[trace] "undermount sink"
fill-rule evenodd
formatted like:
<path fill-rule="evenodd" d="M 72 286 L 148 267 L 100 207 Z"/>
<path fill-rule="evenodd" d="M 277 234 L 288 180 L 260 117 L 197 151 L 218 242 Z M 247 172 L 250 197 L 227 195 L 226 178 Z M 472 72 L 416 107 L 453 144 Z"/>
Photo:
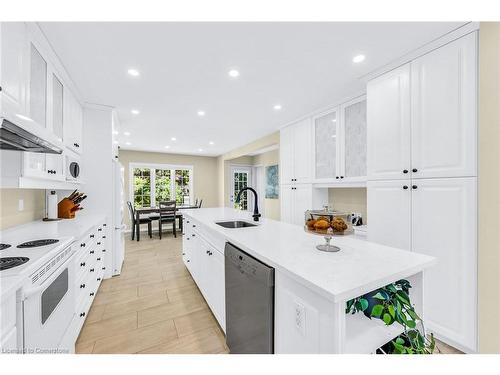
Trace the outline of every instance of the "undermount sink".
<path fill-rule="evenodd" d="M 255 224 L 250 223 L 243 221 L 226 221 L 224 222 L 216 222 L 216 224 L 221 226 L 225 228 L 240 228 L 251 227 L 258 226 Z"/>

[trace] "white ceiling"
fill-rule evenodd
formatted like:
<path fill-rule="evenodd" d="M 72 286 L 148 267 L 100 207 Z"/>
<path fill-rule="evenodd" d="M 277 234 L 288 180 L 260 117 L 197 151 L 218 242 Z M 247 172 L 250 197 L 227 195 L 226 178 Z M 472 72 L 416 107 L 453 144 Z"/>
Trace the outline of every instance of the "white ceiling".
<path fill-rule="evenodd" d="M 122 148 L 127 149 L 203 155 L 219 155 L 272 132 L 296 118 L 362 92 L 363 85 L 359 77 L 458 27 L 464 23 L 171 23 L 39 23 L 86 102 L 116 106 L 121 122 L 119 141 Z M 361 53 L 367 56 L 361 64 L 353 64 L 352 57 Z M 239 69 L 241 76 L 232 80 L 227 73 L 231 68 Z M 140 70 L 140 76 L 135 78 L 126 73 L 130 67 Z M 273 111 L 273 105 L 282 104 L 282 111 Z M 141 114 L 133 116 L 130 109 L 139 109 Z M 197 114 L 198 109 L 207 114 L 201 119 Z M 126 131 L 131 132 L 129 137 L 122 134 Z"/>

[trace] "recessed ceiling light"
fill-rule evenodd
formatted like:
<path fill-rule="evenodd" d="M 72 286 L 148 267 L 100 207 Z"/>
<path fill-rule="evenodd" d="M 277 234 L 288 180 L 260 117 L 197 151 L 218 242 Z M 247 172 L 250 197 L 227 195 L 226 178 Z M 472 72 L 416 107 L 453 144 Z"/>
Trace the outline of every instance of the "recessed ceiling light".
<path fill-rule="evenodd" d="M 127 70 L 127 73 L 132 76 L 135 77 L 139 76 L 140 74 L 138 70 L 133 68 L 131 68 Z"/>
<path fill-rule="evenodd" d="M 119 132 L 115 130 L 116 131 L 113 131 L 114 136 L 115 135 L 118 135 L 119 133 Z"/>
<path fill-rule="evenodd" d="M 129 132 L 124 132 L 125 137 L 126 136 L 130 136 L 131 133 Z"/>
<path fill-rule="evenodd" d="M 167 149 L 171 147 L 169 145 L 165 145 L 167 146 L 165 146 L 163 147 Z"/>
<path fill-rule="evenodd" d="M 205 116 L 206 113 L 204 112 L 206 111 L 200 110 L 197 112 L 198 116 L 202 117 Z"/>
<path fill-rule="evenodd" d="M 171 138 L 172 141 L 176 141 L 176 138 L 174 137 Z"/>
<path fill-rule="evenodd" d="M 119 142 L 117 141 L 112 142 L 115 144 L 119 144 Z"/>
<path fill-rule="evenodd" d="M 214 145 L 214 143 L 215 142 L 211 141 L 210 140 L 209 145 Z"/>
<path fill-rule="evenodd" d="M 126 142 L 126 145 L 131 145 L 131 142 Z"/>
<path fill-rule="evenodd" d="M 198 151 L 201 152 L 204 150 L 200 148 L 199 147 Z"/>
<path fill-rule="evenodd" d="M 231 69 L 228 73 L 229 76 L 233 78 L 235 78 L 239 77 L 240 74 L 238 70 L 234 69 Z"/>
<path fill-rule="evenodd" d="M 140 111 L 136 109 L 132 109 L 131 112 L 133 115 L 137 115 L 141 112 Z"/>
<path fill-rule="evenodd" d="M 281 108 L 283 107 L 279 104 L 277 104 L 273 106 L 273 109 L 278 111 L 279 110 L 283 109 Z"/>
<path fill-rule="evenodd" d="M 365 55 L 361 54 L 354 56 L 352 60 L 355 63 L 359 63 L 365 60 Z"/>

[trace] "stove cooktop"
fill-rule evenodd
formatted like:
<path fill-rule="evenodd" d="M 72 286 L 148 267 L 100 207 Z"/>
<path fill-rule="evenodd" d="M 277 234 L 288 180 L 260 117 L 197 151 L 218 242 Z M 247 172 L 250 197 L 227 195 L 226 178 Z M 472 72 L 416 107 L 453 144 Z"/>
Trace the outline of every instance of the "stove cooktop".
<path fill-rule="evenodd" d="M 22 265 L 30 260 L 26 257 L 3 257 L 1 258 L 0 259 L 0 271 L 6 270 L 12 268 Z"/>
<path fill-rule="evenodd" d="M 31 248 L 49 245 L 52 244 L 59 242 L 59 240 L 57 239 L 43 239 L 39 240 L 36 240 L 25 242 L 21 244 L 17 245 L 17 248 Z"/>
<path fill-rule="evenodd" d="M 10 248 L 11 246 L 10 244 L 6 244 L 0 243 L 0 251 L 3 250 Z"/>

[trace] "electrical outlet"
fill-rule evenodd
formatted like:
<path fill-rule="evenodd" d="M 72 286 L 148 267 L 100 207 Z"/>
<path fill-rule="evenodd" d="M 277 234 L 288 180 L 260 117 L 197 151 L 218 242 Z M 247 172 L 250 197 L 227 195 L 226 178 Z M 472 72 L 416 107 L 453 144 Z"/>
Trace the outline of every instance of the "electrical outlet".
<path fill-rule="evenodd" d="M 18 211 L 23 211 L 24 209 L 24 201 L 23 199 L 19 199 L 18 202 Z"/>
<path fill-rule="evenodd" d="M 303 336 L 305 336 L 305 307 L 301 304 L 299 302 L 295 301 L 295 325 L 297 329 L 302 335 Z"/>

